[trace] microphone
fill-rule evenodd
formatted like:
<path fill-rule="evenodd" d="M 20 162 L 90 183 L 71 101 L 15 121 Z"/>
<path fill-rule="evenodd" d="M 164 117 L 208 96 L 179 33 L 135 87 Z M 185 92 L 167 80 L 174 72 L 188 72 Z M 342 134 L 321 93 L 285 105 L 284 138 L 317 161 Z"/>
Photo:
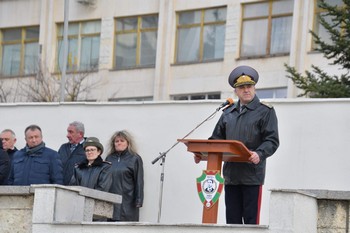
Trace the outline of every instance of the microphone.
<path fill-rule="evenodd" d="M 234 100 L 232 98 L 228 98 L 227 100 L 218 107 L 217 111 L 224 107 L 228 106 L 226 105 L 231 106 L 234 102 Z"/>

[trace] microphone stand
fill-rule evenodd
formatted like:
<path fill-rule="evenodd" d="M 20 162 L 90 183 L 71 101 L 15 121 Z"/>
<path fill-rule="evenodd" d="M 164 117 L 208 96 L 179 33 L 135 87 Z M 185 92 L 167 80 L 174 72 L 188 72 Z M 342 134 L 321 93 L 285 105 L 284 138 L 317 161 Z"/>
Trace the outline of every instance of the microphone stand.
<path fill-rule="evenodd" d="M 179 144 L 179 141 L 178 141 L 172 145 L 169 149 L 164 152 L 160 152 L 158 157 L 155 158 L 152 162 L 152 164 L 154 164 L 159 160 L 161 159 L 160 166 L 162 166 L 162 169 L 160 177 L 160 182 L 159 201 L 158 214 L 157 223 L 160 223 L 161 213 L 162 205 L 163 187 L 164 181 L 164 177 L 165 161 L 167 153 L 177 145 Z M 189 136 L 191 134 L 198 128 L 207 121 L 211 118 L 221 109 L 225 107 L 227 107 L 227 105 L 221 105 L 209 116 L 200 123 L 193 129 L 182 138 L 180 139 L 182 140 Z M 232 104 L 228 104 L 229 107 Z"/>

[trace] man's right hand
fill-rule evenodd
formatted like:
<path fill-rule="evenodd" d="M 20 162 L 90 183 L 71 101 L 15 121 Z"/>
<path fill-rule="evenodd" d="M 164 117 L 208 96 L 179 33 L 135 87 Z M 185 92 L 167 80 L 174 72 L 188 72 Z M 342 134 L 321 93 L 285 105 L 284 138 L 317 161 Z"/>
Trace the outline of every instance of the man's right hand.
<path fill-rule="evenodd" d="M 194 161 L 197 165 L 201 160 L 201 154 L 194 154 Z"/>

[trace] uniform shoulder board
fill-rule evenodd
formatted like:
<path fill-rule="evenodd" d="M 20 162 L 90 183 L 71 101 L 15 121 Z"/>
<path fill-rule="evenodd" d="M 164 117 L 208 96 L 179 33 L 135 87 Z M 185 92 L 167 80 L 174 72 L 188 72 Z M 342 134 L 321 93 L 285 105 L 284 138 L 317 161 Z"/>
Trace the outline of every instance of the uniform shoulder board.
<path fill-rule="evenodd" d="M 274 107 L 270 104 L 264 101 L 261 101 L 261 105 L 262 104 L 266 106 L 271 109 L 272 108 Z"/>

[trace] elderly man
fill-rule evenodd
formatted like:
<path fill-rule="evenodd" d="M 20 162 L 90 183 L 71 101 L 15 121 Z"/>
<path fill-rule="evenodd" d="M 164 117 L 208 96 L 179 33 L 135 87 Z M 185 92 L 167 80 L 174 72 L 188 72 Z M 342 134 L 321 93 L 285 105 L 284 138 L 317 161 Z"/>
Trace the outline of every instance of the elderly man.
<path fill-rule="evenodd" d="M 218 139 L 237 140 L 242 142 L 250 151 L 251 155 L 248 162 L 225 162 L 223 168 L 223 175 L 225 179 L 225 194 L 226 216 L 226 222 L 230 224 L 259 224 L 260 209 L 262 189 L 265 177 L 266 167 L 266 159 L 276 151 L 279 145 L 278 124 L 276 114 L 274 109 L 271 105 L 261 102 L 255 93 L 255 84 L 258 82 L 259 76 L 257 71 L 251 67 L 247 66 L 239 66 L 232 71 L 227 82 L 234 88 L 235 93 L 239 99 L 238 103 L 225 109 L 214 129 L 210 139 Z M 194 161 L 199 162 L 200 158 L 196 156 Z"/>
<path fill-rule="evenodd" d="M 13 130 L 9 129 L 6 129 L 1 132 L 0 136 L 2 143 L 3 149 L 8 153 L 10 160 L 11 161 L 15 152 L 19 150 L 15 147 L 16 140 L 17 142 L 16 135 Z"/>
<path fill-rule="evenodd" d="M 63 184 L 68 186 L 72 176 L 75 165 L 81 162 L 86 159 L 85 152 L 83 146 L 85 139 L 84 135 L 85 131 L 84 124 L 78 121 L 74 121 L 68 125 L 67 134 L 68 142 L 61 145 L 58 151 L 60 158 L 62 162 L 63 170 Z"/>
<path fill-rule="evenodd" d="M 45 144 L 43 141 L 42 131 L 40 127 L 36 125 L 29 125 L 25 130 L 25 136 L 26 146 L 20 150 L 15 153 L 12 161 L 10 174 L 8 184 L 13 185 L 20 185 L 43 184 L 63 184 L 62 168 L 62 164 L 60 160 L 57 152 L 45 146 Z"/>

